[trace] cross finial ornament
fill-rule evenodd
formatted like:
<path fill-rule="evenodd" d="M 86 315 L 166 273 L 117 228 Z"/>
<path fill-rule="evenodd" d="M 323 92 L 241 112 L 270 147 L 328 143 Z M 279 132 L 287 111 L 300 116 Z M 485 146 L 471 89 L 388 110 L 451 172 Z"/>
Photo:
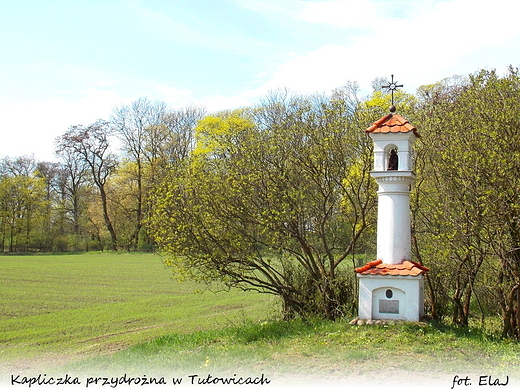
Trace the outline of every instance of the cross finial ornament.
<path fill-rule="evenodd" d="M 394 81 L 394 75 L 391 75 L 391 80 L 388 85 L 383 85 L 382 88 L 388 88 L 390 92 L 391 90 L 391 95 L 392 107 L 394 107 L 394 90 L 395 92 L 398 88 L 402 88 L 403 86 L 402 84 L 398 84 L 397 81 Z"/>

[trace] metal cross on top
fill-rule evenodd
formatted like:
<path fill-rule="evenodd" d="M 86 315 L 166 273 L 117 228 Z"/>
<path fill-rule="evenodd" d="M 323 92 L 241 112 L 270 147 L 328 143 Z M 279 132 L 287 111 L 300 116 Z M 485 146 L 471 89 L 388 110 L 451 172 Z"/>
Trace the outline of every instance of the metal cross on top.
<path fill-rule="evenodd" d="M 401 84 L 397 84 L 397 81 L 394 81 L 394 75 L 391 75 L 391 80 L 388 85 L 383 85 L 382 88 L 388 88 L 391 93 L 392 106 L 394 106 L 394 91 L 398 89 L 398 88 L 402 88 L 404 86 Z"/>

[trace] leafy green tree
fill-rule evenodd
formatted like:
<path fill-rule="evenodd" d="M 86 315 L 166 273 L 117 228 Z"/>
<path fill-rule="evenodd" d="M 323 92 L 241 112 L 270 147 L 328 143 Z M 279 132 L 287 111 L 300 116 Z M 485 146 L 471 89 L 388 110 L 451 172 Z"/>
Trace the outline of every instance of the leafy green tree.
<path fill-rule="evenodd" d="M 433 301 L 442 302 L 448 297 L 451 303 L 452 319 L 455 323 L 467 325 L 474 307 L 478 307 L 483 317 L 496 308 L 501 308 L 504 335 L 518 337 L 520 320 L 518 316 L 520 280 L 518 212 L 519 203 L 519 151 L 514 140 L 519 140 L 518 95 L 520 88 L 518 71 L 511 69 L 506 77 L 498 77 L 495 72 L 481 71 L 465 80 L 458 79 L 422 88 L 425 103 L 422 109 L 423 148 L 419 153 L 425 164 L 420 168 L 414 215 L 415 233 L 419 255 L 433 263 L 432 271 L 435 287 Z"/>
<path fill-rule="evenodd" d="M 369 175 L 371 164 L 371 148 L 356 115 L 352 90 L 335 91 L 334 98 L 292 96 L 283 92 L 269 96 L 263 104 L 254 109 L 223 113 L 203 119 L 196 130 L 196 148 L 185 164 L 172 169 L 154 195 L 155 209 L 150 222 L 151 231 L 163 251 L 169 254 L 167 263 L 182 275 L 208 282 L 219 280 L 227 285 L 274 294 L 282 298 L 286 316 L 316 314 L 332 319 L 355 309 L 355 278 L 346 261 L 354 251 L 365 230 L 374 224 L 375 184 Z"/>
<path fill-rule="evenodd" d="M 46 210 L 45 193 L 45 185 L 44 180 L 29 176 L 19 175 L 17 176 L 5 176 L 0 181 L 0 226 L 2 237 L 2 250 L 6 249 L 10 252 L 21 251 L 29 251 L 44 231 L 41 229 Z"/>
<path fill-rule="evenodd" d="M 164 115 L 160 124 L 150 126 L 146 129 L 145 140 L 145 149 L 146 167 L 145 171 L 147 199 L 144 205 L 146 210 L 145 215 L 149 216 L 154 207 L 154 200 L 149 195 L 151 189 L 155 188 L 169 170 L 177 165 L 182 163 L 191 153 L 195 145 L 194 137 L 196 124 L 205 117 L 205 112 L 202 108 L 192 107 L 186 107 L 174 110 L 168 110 Z M 144 249 L 154 248 L 153 239 L 147 234 L 144 238 L 142 245 Z"/>

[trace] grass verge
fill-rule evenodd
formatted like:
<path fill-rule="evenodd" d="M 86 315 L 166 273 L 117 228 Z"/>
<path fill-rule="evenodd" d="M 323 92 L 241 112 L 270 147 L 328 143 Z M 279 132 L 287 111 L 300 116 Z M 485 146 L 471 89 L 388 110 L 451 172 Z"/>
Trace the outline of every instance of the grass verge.
<path fill-rule="evenodd" d="M 196 372 L 200 374 L 213 373 L 232 375 L 238 371 L 256 375 L 267 372 L 271 375 L 290 376 L 301 374 L 325 378 L 363 375 L 383 367 L 391 371 L 421 374 L 431 377 L 464 372 L 490 373 L 494 375 L 510 375 L 520 368 L 519 344 L 495 337 L 475 328 L 461 329 L 436 323 L 401 323 L 384 326 L 351 326 L 347 322 L 311 321 L 286 321 L 248 323 L 241 326 L 208 331 L 166 335 L 109 356 L 93 358 L 66 368 L 71 371 L 86 372 L 110 372 L 116 375 L 123 367 L 125 372 L 161 375 L 174 372 L 180 375 Z"/>

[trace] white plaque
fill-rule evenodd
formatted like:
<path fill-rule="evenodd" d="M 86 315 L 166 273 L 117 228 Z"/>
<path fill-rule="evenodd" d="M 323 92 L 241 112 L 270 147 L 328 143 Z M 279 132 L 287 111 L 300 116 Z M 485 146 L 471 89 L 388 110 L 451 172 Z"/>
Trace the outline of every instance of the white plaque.
<path fill-rule="evenodd" d="M 379 313 L 398 314 L 399 314 L 399 300 L 379 300 Z"/>

